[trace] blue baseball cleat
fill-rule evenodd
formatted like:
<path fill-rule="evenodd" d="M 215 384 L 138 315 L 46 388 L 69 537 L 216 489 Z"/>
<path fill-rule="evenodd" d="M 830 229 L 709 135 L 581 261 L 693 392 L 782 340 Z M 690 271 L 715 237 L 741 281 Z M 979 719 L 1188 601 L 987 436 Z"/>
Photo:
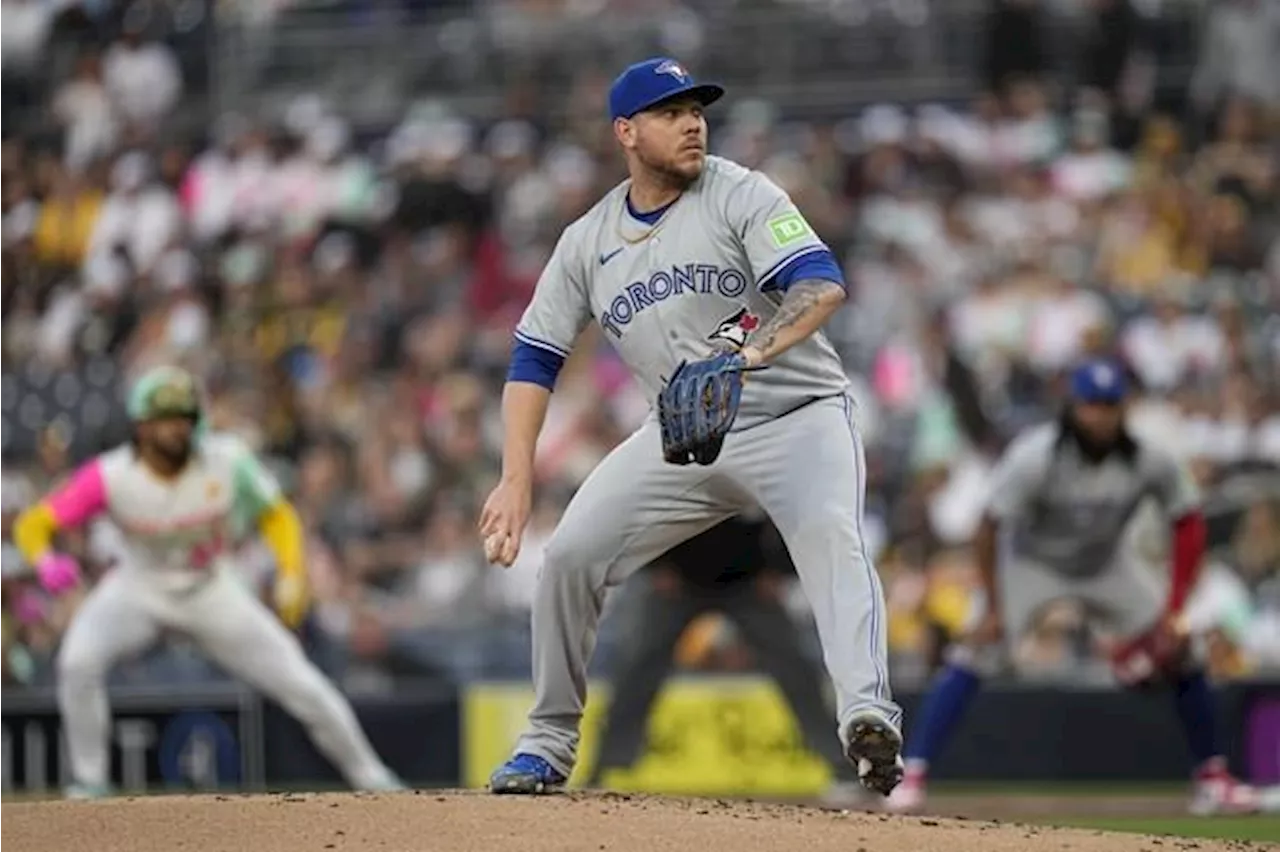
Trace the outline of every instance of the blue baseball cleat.
<path fill-rule="evenodd" d="M 518 753 L 494 772 L 490 778 L 490 792 L 497 794 L 547 794 L 563 791 L 567 778 L 548 763 L 544 758 L 528 753 Z"/>

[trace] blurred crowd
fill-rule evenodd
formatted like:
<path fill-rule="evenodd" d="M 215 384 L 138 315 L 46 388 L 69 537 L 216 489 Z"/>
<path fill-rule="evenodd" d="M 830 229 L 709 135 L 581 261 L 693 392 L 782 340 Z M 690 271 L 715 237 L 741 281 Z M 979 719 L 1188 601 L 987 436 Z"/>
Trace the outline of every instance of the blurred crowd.
<path fill-rule="evenodd" d="M 183 55 L 139 14 L 60 42 L 51 12 L 80 4 L 3 0 L 5 97 L 38 97 L 57 126 L 52 139 L 5 122 L 3 148 L 4 681 L 45 682 L 50 656 L 79 596 L 53 600 L 37 591 L 7 540 L 14 513 L 63 478 L 76 462 L 127 437 L 120 393 L 134 375 L 157 362 L 184 363 L 207 381 L 210 424 L 246 435 L 280 477 L 305 519 L 316 606 L 305 633 L 312 652 L 349 685 L 384 686 L 403 676 L 525 676 L 528 666 L 528 610 L 542 547 L 575 486 L 647 414 L 647 404 L 601 335 L 589 330 L 562 371 L 537 454 L 537 502 L 518 565 L 506 572 L 486 566 L 473 530 L 478 506 L 499 473 L 499 397 L 514 327 L 559 231 L 624 175 L 601 109 L 611 67 L 585 68 L 563 95 L 563 115 L 534 121 L 513 100 L 510 117 L 478 122 L 441 97 L 415 101 L 392 128 L 355 128 L 320 96 L 298 95 L 279 115 L 220 113 L 193 131 L 171 119 L 186 97 Z M 1129 0 L 1090 3 L 1099 23 L 1071 86 L 1045 73 L 1034 0 L 992 2 L 982 86 L 969 101 L 871 105 L 853 113 L 796 121 L 780 104 L 731 93 L 712 113 L 712 151 L 766 172 L 787 190 L 844 263 L 853 298 L 828 328 L 854 383 L 869 454 L 868 535 L 890 598 L 894 675 L 905 687 L 927 675 L 970 607 L 974 569 L 968 547 L 994 458 L 1017 430 L 1057 412 L 1063 369 L 1084 353 L 1112 352 L 1126 360 L 1138 388 L 1132 427 L 1181 452 L 1207 492 L 1214 548 L 1192 609 L 1219 678 L 1280 671 L 1280 52 L 1255 47 L 1258 33 L 1280 34 L 1276 5 L 1248 0 L 1211 3 L 1192 83 L 1175 103 L 1154 99 L 1137 42 L 1111 39 L 1134 12 Z M 1015 662 L 1022 676 L 1085 680 L 1098 676 L 1085 613 L 1066 601 L 1017 643 Z M 119 673 L 124 678 L 215 676 L 180 644 Z M 111 568 L 114 532 L 100 523 L 67 542 L 93 575 Z M 266 587 L 271 557 L 248 535 L 241 551 L 246 581 Z M 1159 520 L 1147 513 L 1135 524 L 1132 548 L 1157 555 L 1165 545 Z M 714 651 L 735 641 L 729 630 L 686 665 L 749 665 L 749 658 Z M 598 664 L 607 672 L 614 636 L 606 629 Z"/>

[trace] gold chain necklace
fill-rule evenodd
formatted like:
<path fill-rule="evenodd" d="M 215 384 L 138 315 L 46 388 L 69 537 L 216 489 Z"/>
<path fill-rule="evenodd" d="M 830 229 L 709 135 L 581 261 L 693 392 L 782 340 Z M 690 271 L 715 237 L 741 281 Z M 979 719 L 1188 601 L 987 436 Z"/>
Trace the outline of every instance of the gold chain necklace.
<path fill-rule="evenodd" d="M 623 232 L 622 221 L 624 214 L 632 219 L 627 212 L 628 204 L 627 200 L 628 196 L 624 194 L 623 203 L 619 206 L 615 227 L 619 238 L 629 245 L 634 245 L 646 241 L 656 233 L 663 225 L 672 210 L 683 196 L 682 194 L 668 204 L 658 219 L 639 237 L 629 237 Z"/>

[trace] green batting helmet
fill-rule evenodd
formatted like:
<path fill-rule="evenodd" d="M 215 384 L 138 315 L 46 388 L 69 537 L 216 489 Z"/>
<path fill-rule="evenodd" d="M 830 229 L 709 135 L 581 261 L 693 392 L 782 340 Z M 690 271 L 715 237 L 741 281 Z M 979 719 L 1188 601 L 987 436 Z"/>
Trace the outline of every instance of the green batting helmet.
<path fill-rule="evenodd" d="M 162 366 L 151 369 L 136 382 L 131 391 L 127 403 L 127 414 L 134 423 L 165 417 L 188 417 L 198 422 L 202 415 L 201 395 L 197 380 L 186 370 L 171 366 Z"/>

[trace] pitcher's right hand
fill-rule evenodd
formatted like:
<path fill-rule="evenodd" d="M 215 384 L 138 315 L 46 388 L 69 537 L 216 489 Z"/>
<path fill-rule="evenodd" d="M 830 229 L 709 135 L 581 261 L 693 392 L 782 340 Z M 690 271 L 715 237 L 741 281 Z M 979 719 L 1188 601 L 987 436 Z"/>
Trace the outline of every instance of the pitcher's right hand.
<path fill-rule="evenodd" d="M 478 527 L 483 542 L 486 558 L 490 563 L 510 567 L 518 556 L 523 532 L 531 512 L 531 483 L 512 480 L 502 479 L 486 500 L 480 516 Z"/>

